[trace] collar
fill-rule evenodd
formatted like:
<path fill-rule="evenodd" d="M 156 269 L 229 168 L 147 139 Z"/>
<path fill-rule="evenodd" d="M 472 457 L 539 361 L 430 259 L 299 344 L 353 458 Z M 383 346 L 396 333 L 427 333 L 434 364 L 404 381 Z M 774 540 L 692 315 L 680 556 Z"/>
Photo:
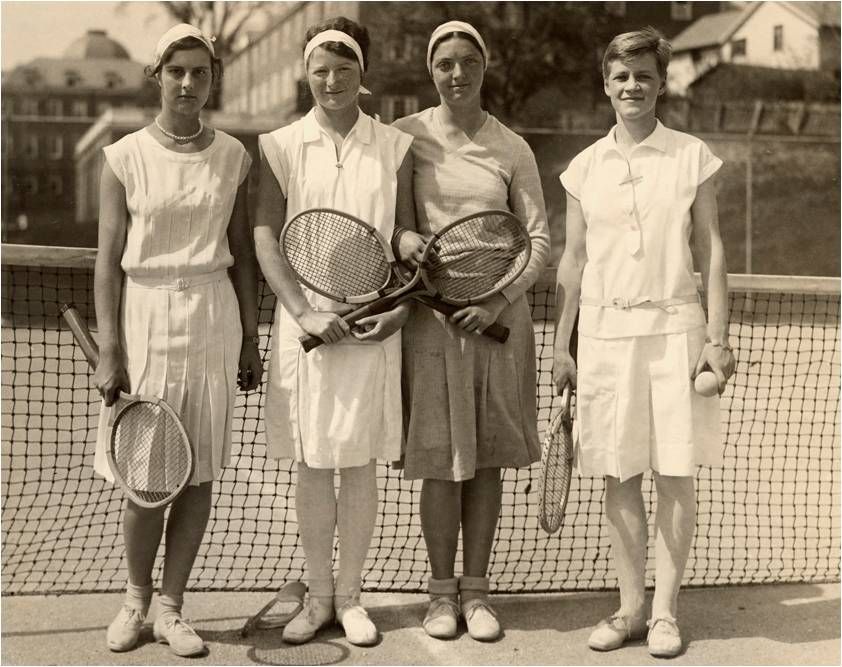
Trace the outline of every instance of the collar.
<path fill-rule="evenodd" d="M 632 151 L 637 150 L 642 147 L 648 147 L 662 153 L 666 153 L 668 148 L 669 132 L 659 119 L 656 119 L 656 127 L 645 139 L 634 147 Z M 617 125 L 614 125 L 609 131 L 606 136 L 602 138 L 597 142 L 600 150 L 603 154 L 612 151 L 620 153 L 616 143 L 616 133 Z"/>
<path fill-rule="evenodd" d="M 347 139 L 353 136 L 355 140 L 363 144 L 370 144 L 373 131 L 373 119 L 360 109 L 358 119 L 346 137 Z M 319 141 L 325 131 L 315 118 L 315 108 L 314 106 L 302 120 L 303 124 L 303 130 L 302 139 L 305 143 Z"/>

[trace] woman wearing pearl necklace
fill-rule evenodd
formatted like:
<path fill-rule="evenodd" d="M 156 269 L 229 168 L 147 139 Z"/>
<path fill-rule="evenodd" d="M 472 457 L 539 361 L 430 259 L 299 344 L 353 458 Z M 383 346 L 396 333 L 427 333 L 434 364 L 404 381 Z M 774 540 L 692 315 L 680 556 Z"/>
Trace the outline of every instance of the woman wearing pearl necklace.
<path fill-rule="evenodd" d="M 211 41 L 192 25 L 179 24 L 163 35 L 156 49 L 154 64 L 147 71 L 161 89 L 161 110 L 153 123 L 105 148 L 100 199 L 99 244 L 95 273 L 95 299 L 101 357 L 94 378 L 103 398 L 94 471 L 111 480 L 106 458 L 110 408 L 121 391 L 159 396 L 179 412 L 194 451 L 195 469 L 189 487 L 171 506 L 165 521 L 164 509 L 144 509 L 128 500 L 122 521 L 129 578 L 124 603 L 107 632 L 107 647 L 116 652 L 135 648 L 150 605 L 153 589 L 152 572 L 161 539 L 166 530 L 166 550 L 153 635 L 180 657 L 204 653 L 204 641 L 181 617 L 183 594 L 211 512 L 212 484 L 230 458 L 231 420 L 238 381 L 243 390 L 257 387 L 263 370 L 257 344 L 256 264 L 247 213 L 247 176 L 251 160 L 239 140 L 204 125 L 198 117 L 222 71 Z"/>

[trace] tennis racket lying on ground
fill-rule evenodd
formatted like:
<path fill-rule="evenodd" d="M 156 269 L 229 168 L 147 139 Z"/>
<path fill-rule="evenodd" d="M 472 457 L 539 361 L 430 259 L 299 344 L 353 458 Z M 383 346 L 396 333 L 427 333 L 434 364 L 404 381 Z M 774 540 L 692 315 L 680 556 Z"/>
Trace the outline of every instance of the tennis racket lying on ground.
<path fill-rule="evenodd" d="M 572 391 L 569 384 L 564 387 L 562 394 L 562 405 L 549 424 L 542 447 L 542 456 L 537 488 L 539 499 L 539 524 L 546 533 L 554 533 L 561 527 L 567 503 L 572 473 L 573 456 L 572 417 L 571 399 Z"/>
<path fill-rule="evenodd" d="M 141 507 L 150 508 L 161 507 L 173 501 L 186 487 L 192 475 L 194 458 L 187 434 L 174 410 L 162 400 L 155 397 L 121 394 L 114 406 L 107 459 L 115 480 L 131 500 Z M 65 304 L 59 309 L 92 369 L 96 368 L 99 358 L 99 351 L 85 323 L 73 305 Z"/>
<path fill-rule="evenodd" d="M 392 253 L 388 243 L 377 230 L 354 216 L 330 209 L 310 209 L 297 215 L 284 226 L 280 241 L 281 250 L 298 281 L 312 290 L 335 301 L 352 304 L 361 304 L 372 301 L 397 289 L 408 281 L 406 268 L 391 259 Z M 418 296 L 418 301 L 450 317 L 459 307 L 435 298 Z M 508 329 L 495 323 L 483 333 L 503 343 L 508 336 Z M 305 350 L 309 351 L 321 343 L 319 338 L 305 335 L 302 340 Z"/>
<path fill-rule="evenodd" d="M 267 603 L 254 615 L 248 619 L 240 631 L 240 637 L 246 637 L 256 629 L 273 629 L 283 627 L 290 621 L 302 610 L 305 596 L 307 589 L 306 585 L 298 581 L 286 582 L 273 598 Z"/>
<path fill-rule="evenodd" d="M 342 318 L 351 326 L 363 318 L 387 311 L 409 298 L 414 298 L 449 315 L 469 305 L 480 303 L 497 294 L 514 281 L 525 269 L 531 253 L 531 242 L 524 226 L 515 216 L 506 211 L 484 211 L 461 219 L 448 225 L 429 239 L 417 271 L 409 280 L 402 279 L 399 287 L 389 290 L 395 283 L 391 279 L 375 293 L 378 298 L 363 306 Z M 482 333 L 503 343 L 507 338 L 508 330 L 494 323 Z M 308 336 L 301 339 L 304 349 L 308 351 L 323 343 L 318 337 Z"/>

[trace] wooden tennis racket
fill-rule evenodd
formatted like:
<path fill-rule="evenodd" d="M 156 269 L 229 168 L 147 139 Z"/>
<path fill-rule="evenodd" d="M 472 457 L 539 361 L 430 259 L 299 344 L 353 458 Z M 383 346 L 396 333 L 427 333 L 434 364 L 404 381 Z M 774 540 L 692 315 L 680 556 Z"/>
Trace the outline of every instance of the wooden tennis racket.
<path fill-rule="evenodd" d="M 393 253 L 388 243 L 378 231 L 360 219 L 345 213 L 330 209 L 310 209 L 298 214 L 285 225 L 280 238 L 281 251 L 298 281 L 313 291 L 340 303 L 359 304 L 370 302 L 396 290 L 406 283 L 411 273 L 393 259 Z M 450 317 L 460 308 L 437 298 L 418 294 L 417 301 Z M 509 332 L 507 328 L 496 323 L 484 330 L 485 335 L 502 343 L 506 340 Z M 309 351 L 321 343 L 317 337 L 303 336 L 302 341 L 305 351 Z"/>
<path fill-rule="evenodd" d="M 164 401 L 156 397 L 121 394 L 114 406 L 110 423 L 111 432 L 107 460 L 116 482 L 133 502 L 144 508 L 158 508 L 172 502 L 186 487 L 193 473 L 194 457 L 186 431 L 174 410 Z M 99 359 L 98 348 L 81 316 L 72 304 L 64 304 L 59 311 L 67 323 L 77 343 L 82 350 L 92 370 L 96 369 Z"/>
<path fill-rule="evenodd" d="M 554 533 L 562 526 L 571 483 L 573 462 L 572 412 L 571 401 L 572 391 L 569 384 L 562 390 L 562 406 L 550 422 L 543 442 L 541 463 L 537 487 L 539 500 L 539 522 L 542 529 L 548 533 Z"/>
<path fill-rule="evenodd" d="M 351 326 L 363 318 L 389 310 L 407 299 L 415 298 L 426 304 L 431 300 L 450 305 L 451 314 L 466 306 L 483 302 L 502 291 L 522 273 L 528 263 L 531 253 L 531 241 L 523 224 L 511 212 L 494 210 L 477 213 L 451 223 L 430 238 L 415 274 L 400 287 L 344 316 L 344 320 Z M 323 343 L 317 337 L 309 336 L 302 339 L 303 348 L 308 351 Z M 484 330 L 484 334 L 504 342 L 495 333 L 496 328 L 492 325 Z"/>

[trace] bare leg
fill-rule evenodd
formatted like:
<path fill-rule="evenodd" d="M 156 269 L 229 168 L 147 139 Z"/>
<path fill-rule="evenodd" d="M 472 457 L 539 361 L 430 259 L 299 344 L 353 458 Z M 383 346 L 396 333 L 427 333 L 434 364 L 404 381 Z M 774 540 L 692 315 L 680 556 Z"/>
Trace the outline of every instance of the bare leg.
<path fill-rule="evenodd" d="M 444 480 L 425 479 L 423 483 L 420 503 L 422 530 L 430 560 L 433 579 L 449 579 L 454 577 L 454 565 L 458 544 L 461 508 L 460 494 L 462 483 Z"/>
<path fill-rule="evenodd" d="M 500 511 L 502 490 L 499 468 L 485 468 L 477 470 L 474 478 L 462 483 L 462 520 L 464 575 L 472 577 L 485 577 L 486 575 Z M 473 591 L 463 591 L 462 596 L 463 602 L 475 596 Z"/>
<path fill-rule="evenodd" d="M 211 508 L 213 482 L 208 482 L 195 486 L 189 486 L 172 504 L 166 526 L 166 550 L 161 594 L 178 600 L 182 598 L 197 554 L 204 536 Z"/>
<path fill-rule="evenodd" d="M 695 530 L 696 520 L 696 501 L 693 477 L 666 476 L 655 473 L 654 477 L 658 496 L 656 519 L 656 583 L 652 606 L 652 619 L 664 616 L 677 618 L 677 599 Z"/>
<path fill-rule="evenodd" d="M 605 506 L 620 592 L 620 615 L 631 618 L 644 618 L 645 596 L 645 569 L 648 535 L 645 508 L 641 490 L 642 474 L 621 483 L 618 478 L 609 476 L 605 478 L 606 485 Z"/>
<path fill-rule="evenodd" d="M 141 507 L 128 500 L 125 508 L 123 526 L 124 540 L 128 570 L 128 577 L 129 583 L 135 586 L 149 586 L 152 582 L 152 572 L 158 548 L 163 534 L 164 516 L 164 508 L 149 509 Z"/>

